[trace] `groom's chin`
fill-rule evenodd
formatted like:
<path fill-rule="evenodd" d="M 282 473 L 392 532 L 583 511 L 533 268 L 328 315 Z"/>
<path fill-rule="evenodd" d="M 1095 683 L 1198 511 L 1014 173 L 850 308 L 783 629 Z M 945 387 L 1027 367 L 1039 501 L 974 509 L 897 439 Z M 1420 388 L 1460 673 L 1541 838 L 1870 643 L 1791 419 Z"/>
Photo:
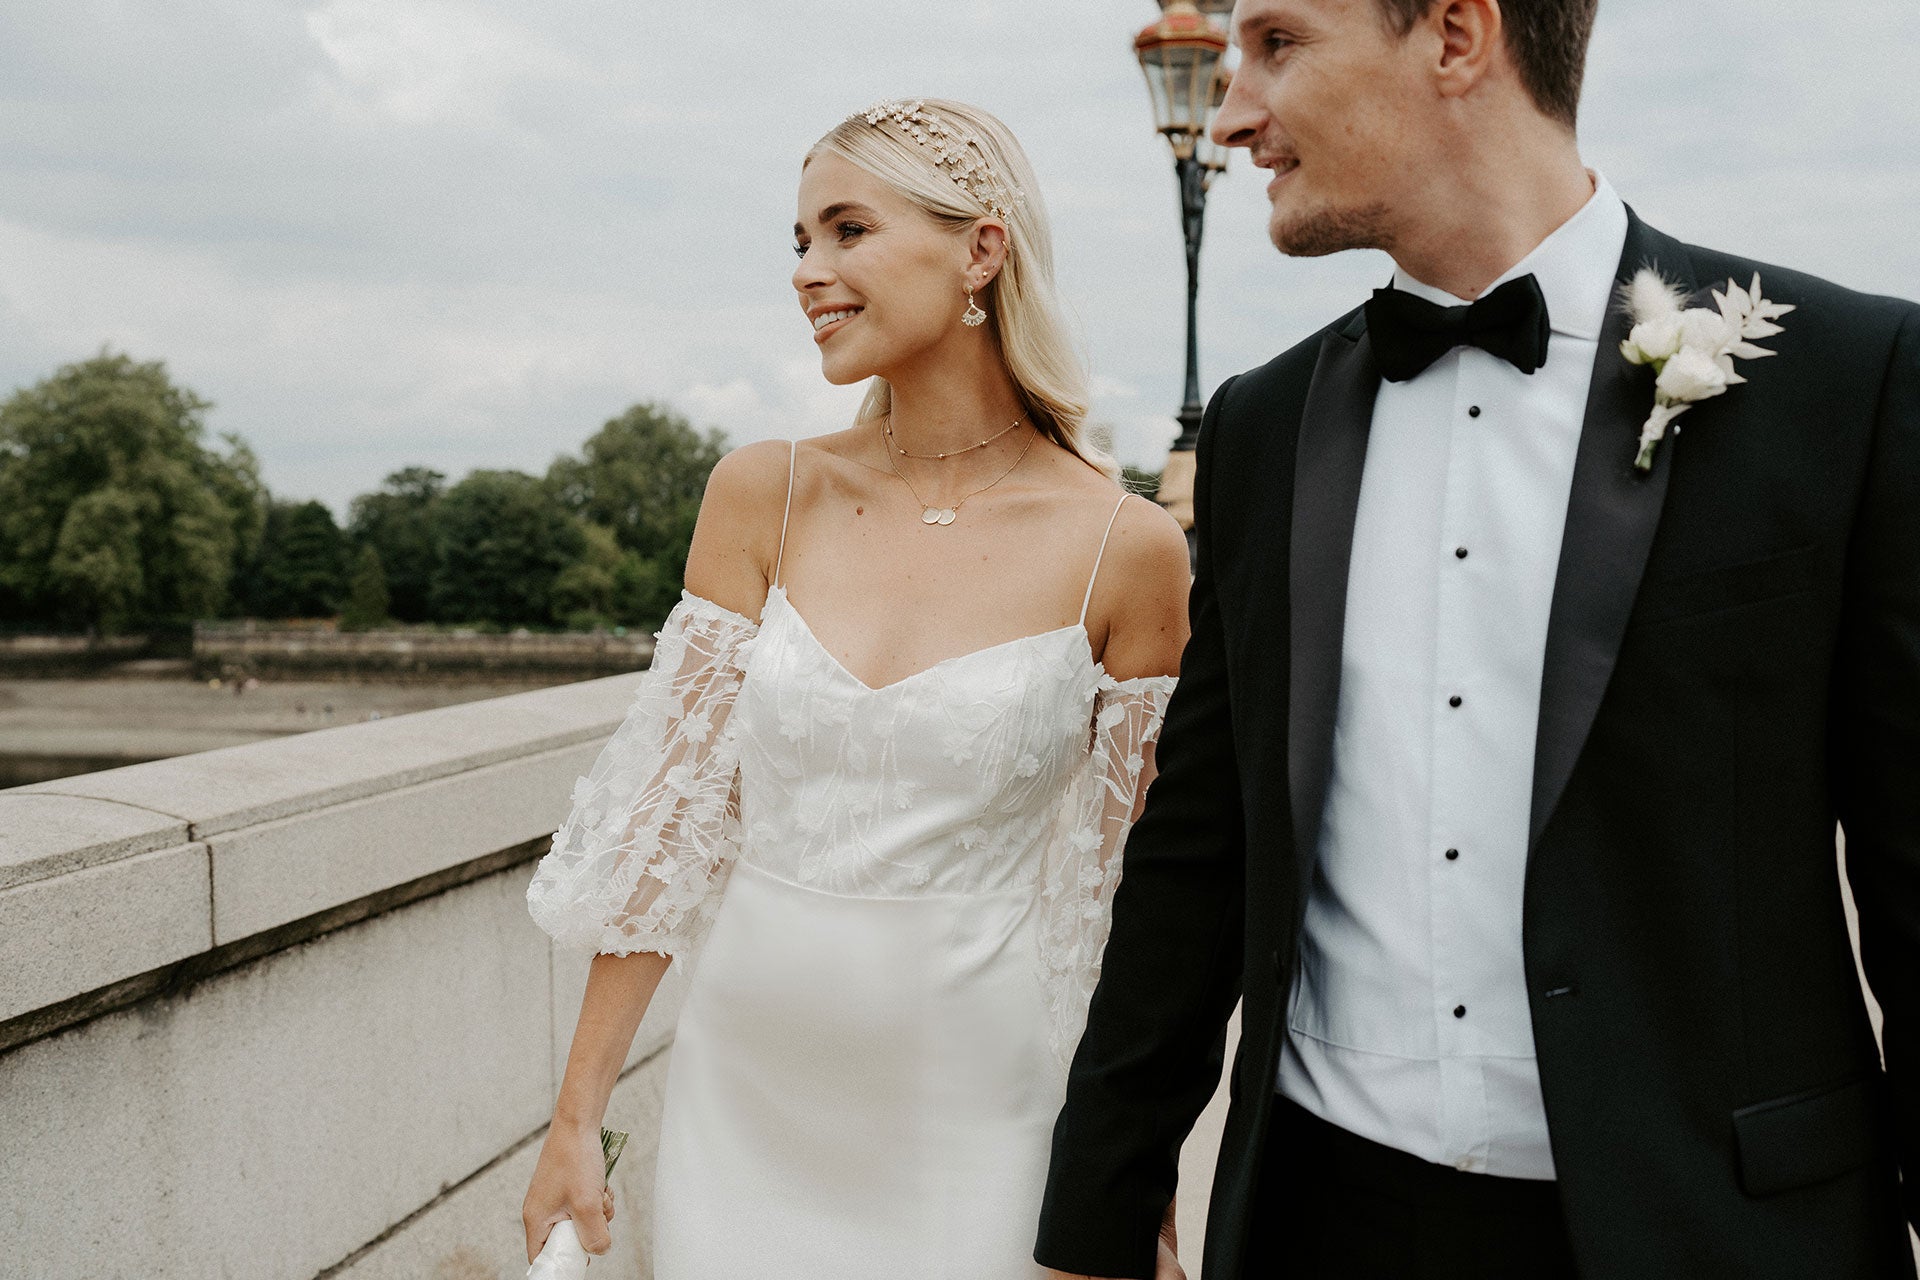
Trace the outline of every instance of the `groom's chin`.
<path fill-rule="evenodd" d="M 1290 257 L 1320 257 L 1353 249 L 1386 248 L 1388 209 L 1383 203 L 1355 209 L 1325 209 L 1296 213 L 1274 209 L 1269 226 L 1270 240 L 1280 252 Z"/>

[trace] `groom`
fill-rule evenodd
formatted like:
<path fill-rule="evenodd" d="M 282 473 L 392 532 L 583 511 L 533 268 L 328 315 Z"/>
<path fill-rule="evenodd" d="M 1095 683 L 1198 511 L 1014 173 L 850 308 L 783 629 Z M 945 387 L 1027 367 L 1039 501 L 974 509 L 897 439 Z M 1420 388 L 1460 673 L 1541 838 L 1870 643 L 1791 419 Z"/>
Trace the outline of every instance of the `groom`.
<path fill-rule="evenodd" d="M 1644 224 L 1579 160 L 1573 123 L 1596 0 L 1241 0 L 1232 20 L 1244 55 L 1213 134 L 1273 173 L 1271 239 L 1293 256 L 1378 246 L 1396 260 L 1392 289 L 1214 395 L 1199 441 L 1193 629 L 1145 814 L 1131 836 L 1100 981 L 1059 1122 L 1036 1259 L 1071 1276 L 1151 1277 L 1180 1145 L 1215 1085 L 1229 1010 L 1245 1004 L 1204 1255 L 1207 1277 L 1910 1278 L 1908 1231 L 1920 1198 L 1920 308 L 1676 241 Z M 1616 288 L 1645 266 L 1704 306 L 1731 279 L 1795 309 L 1729 366 L 1746 381 L 1693 404 L 1636 467 L 1656 375 L 1621 352 L 1630 327 Z M 1885 1015 L 1884 1069 L 1855 972 L 1836 868 L 1835 821 L 1842 827 L 1868 977 Z M 1695 361 L 1695 395 L 1730 367 Z"/>

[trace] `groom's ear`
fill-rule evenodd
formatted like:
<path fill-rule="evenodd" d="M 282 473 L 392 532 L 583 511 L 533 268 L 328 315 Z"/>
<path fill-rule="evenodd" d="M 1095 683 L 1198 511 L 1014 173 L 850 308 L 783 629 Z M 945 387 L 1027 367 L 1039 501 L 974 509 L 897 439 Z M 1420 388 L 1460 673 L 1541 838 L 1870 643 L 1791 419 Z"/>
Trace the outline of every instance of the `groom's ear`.
<path fill-rule="evenodd" d="M 1436 0 L 1425 21 L 1438 39 L 1439 60 L 1434 68 L 1438 91 L 1445 98 L 1464 98 L 1484 84 L 1498 63 L 1507 58 L 1505 25 L 1500 0 Z"/>

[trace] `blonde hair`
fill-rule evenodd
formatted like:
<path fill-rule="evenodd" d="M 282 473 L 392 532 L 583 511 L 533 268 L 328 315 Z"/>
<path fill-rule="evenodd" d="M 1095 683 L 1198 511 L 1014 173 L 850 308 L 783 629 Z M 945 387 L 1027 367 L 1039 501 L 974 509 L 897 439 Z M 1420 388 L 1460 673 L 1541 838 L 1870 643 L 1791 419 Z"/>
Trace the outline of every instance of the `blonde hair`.
<path fill-rule="evenodd" d="M 1070 333 L 1056 292 L 1051 229 L 1029 163 L 1016 139 L 1001 121 L 981 109 L 950 100 L 924 99 L 918 105 L 972 138 L 1000 188 L 1021 193 L 1004 216 L 990 211 L 971 183 L 965 187 L 938 164 L 935 151 L 888 118 L 869 124 L 866 113 L 852 115 L 819 140 L 808 152 L 803 165 L 822 153 L 833 153 L 884 182 L 939 223 L 957 232 L 991 215 L 1006 225 L 1008 248 L 1003 265 L 983 296 L 1003 361 L 1028 410 L 1029 420 L 1042 434 L 1114 480 L 1121 474 L 1118 462 L 1092 439 L 1086 421 L 1089 406 L 1088 373 Z M 890 412 L 893 390 L 882 377 L 871 381 L 857 420 L 868 421 Z"/>

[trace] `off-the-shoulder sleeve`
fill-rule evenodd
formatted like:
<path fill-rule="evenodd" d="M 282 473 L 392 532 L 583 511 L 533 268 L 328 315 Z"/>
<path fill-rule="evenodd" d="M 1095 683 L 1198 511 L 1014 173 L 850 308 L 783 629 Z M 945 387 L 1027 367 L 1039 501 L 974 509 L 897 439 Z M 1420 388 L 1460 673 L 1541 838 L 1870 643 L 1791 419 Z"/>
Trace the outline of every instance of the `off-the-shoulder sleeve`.
<path fill-rule="evenodd" d="M 688 965 L 711 920 L 733 860 L 736 842 L 738 749 L 730 720 L 755 622 L 685 592 L 656 637 L 654 656 L 625 719 L 573 792 L 571 812 L 536 869 L 527 891 L 529 911 L 539 926 L 565 946 L 619 955 L 642 951 L 678 956 Z"/>
<path fill-rule="evenodd" d="M 1058 827 L 1049 843 L 1041 891 L 1040 970 L 1050 1015 L 1050 1043 L 1063 1071 L 1068 1066 L 1083 1030 L 1110 925 L 1113 896 L 1121 875 L 1124 844 L 1133 819 L 1147 752 L 1159 733 L 1175 680 L 1171 677 L 1150 677 L 1121 682 L 1105 677 L 1095 697 L 1091 749 L 1077 776 L 1071 781 Z"/>

